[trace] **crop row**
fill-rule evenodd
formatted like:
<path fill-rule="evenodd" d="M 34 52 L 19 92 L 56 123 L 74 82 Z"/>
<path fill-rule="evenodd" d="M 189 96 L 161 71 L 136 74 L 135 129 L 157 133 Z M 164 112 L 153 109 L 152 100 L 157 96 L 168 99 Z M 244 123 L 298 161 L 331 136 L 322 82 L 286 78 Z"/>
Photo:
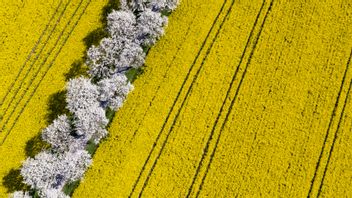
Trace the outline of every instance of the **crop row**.
<path fill-rule="evenodd" d="M 342 9 L 337 9 L 332 0 L 323 5 L 317 1 L 303 6 L 297 2 L 284 2 L 274 1 L 272 10 L 266 22 L 241 86 L 236 100 L 231 105 L 230 112 L 223 112 L 226 117 L 223 127 L 218 129 L 218 136 L 214 142 L 216 148 L 211 156 L 211 162 L 204 171 L 205 175 L 201 181 L 199 197 L 231 194 L 238 197 L 247 196 L 272 196 L 295 197 L 336 196 L 331 189 L 338 189 L 332 181 L 336 177 L 331 174 L 333 167 L 329 164 L 337 164 L 329 152 L 335 143 L 337 131 L 344 130 L 339 125 L 339 121 L 344 114 L 344 105 L 350 92 L 348 91 L 351 80 L 352 71 L 349 67 L 348 61 L 351 51 L 351 45 L 347 43 L 348 37 L 341 38 L 341 42 L 335 42 L 334 38 L 338 37 L 339 33 L 329 31 L 346 25 L 350 21 Z M 348 174 L 337 171 L 334 173 L 346 178 Z M 339 196 L 345 196 L 350 192 L 341 190 Z M 343 28 L 343 31 L 351 32 L 351 28 Z M 330 32 L 328 36 L 316 32 Z M 326 167 L 330 167 L 330 173 L 326 171 Z M 347 9 L 346 4 L 341 5 Z"/>

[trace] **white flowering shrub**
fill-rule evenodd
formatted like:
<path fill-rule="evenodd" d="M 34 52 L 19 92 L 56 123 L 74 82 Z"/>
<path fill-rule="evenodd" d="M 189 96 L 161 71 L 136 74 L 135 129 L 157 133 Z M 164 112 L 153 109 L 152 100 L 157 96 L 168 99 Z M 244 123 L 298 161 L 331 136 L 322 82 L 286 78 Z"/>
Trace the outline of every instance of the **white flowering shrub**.
<path fill-rule="evenodd" d="M 119 11 L 113 10 L 107 17 L 107 29 L 110 35 L 113 39 L 120 39 L 133 40 L 135 36 L 136 32 L 136 17 L 133 13 L 133 12 L 127 10 L 125 11 Z"/>
<path fill-rule="evenodd" d="M 155 44 L 156 40 L 157 40 L 164 34 L 164 30 L 163 28 L 167 23 L 167 17 L 161 15 L 161 13 L 152 11 L 152 9 L 148 8 L 143 12 L 141 13 L 137 20 L 137 42 L 141 45 L 146 46 L 150 46 Z"/>
<path fill-rule="evenodd" d="M 99 95 L 99 100 L 104 108 L 108 107 L 113 110 L 117 110 L 121 107 L 127 96 L 130 91 L 133 90 L 133 86 L 128 80 L 126 76 L 122 74 L 118 74 L 111 77 L 112 78 L 107 78 L 102 80 L 97 83 L 98 87 Z"/>
<path fill-rule="evenodd" d="M 105 129 L 108 123 L 108 119 L 106 118 L 105 111 L 102 107 L 98 106 L 92 106 L 88 111 L 86 110 L 77 111 L 75 115 L 74 114 L 74 119 L 73 123 L 75 127 L 75 132 L 79 137 L 83 138 L 86 142 L 91 139 L 96 143 L 98 143 L 101 139 L 107 135 L 107 131 Z"/>
<path fill-rule="evenodd" d="M 74 113 L 78 111 L 79 110 L 85 109 L 89 110 L 90 107 L 97 103 L 97 100 L 99 93 L 97 89 L 97 86 L 91 83 L 91 80 L 86 78 L 81 77 L 79 78 L 73 79 L 68 82 L 67 89 L 67 98 L 66 96 L 67 108 L 68 108 L 70 112 Z"/>
<path fill-rule="evenodd" d="M 69 198 L 69 196 L 68 196 L 61 191 L 62 190 L 51 188 L 53 189 L 45 189 L 41 191 L 39 191 L 39 196 L 42 198 Z"/>
<path fill-rule="evenodd" d="M 177 6 L 179 2 L 179 0 L 147 0 L 146 3 L 147 7 L 153 10 L 154 11 L 158 11 L 160 12 L 165 11 L 169 12 L 175 9 Z"/>
<path fill-rule="evenodd" d="M 141 12 L 145 11 L 145 8 L 149 8 L 156 12 L 170 12 L 176 8 L 179 3 L 179 0 L 131 0 L 129 4 L 130 9 L 134 11 L 139 11 Z M 123 4 L 126 5 L 126 3 Z"/>
<path fill-rule="evenodd" d="M 31 198 L 31 197 L 28 192 L 18 191 L 15 192 L 11 195 L 8 197 L 15 198 Z"/>
<path fill-rule="evenodd" d="M 54 122 L 42 131 L 42 139 L 50 144 L 51 144 L 51 148 L 54 152 L 58 152 L 62 153 L 62 152 L 79 150 L 84 149 L 85 145 L 85 142 L 84 142 L 80 139 L 73 136 L 72 133 L 73 128 L 71 126 L 70 121 L 66 115 L 62 115 L 53 121 Z"/>
<path fill-rule="evenodd" d="M 142 47 L 136 43 L 130 40 L 121 38 L 117 39 L 109 38 L 105 38 L 101 41 L 99 46 L 93 46 L 88 50 L 87 55 L 87 64 L 90 68 L 89 73 L 92 77 L 100 79 L 105 78 L 109 78 L 113 75 L 132 67 L 137 68 L 143 65 L 145 56 L 145 54 Z"/>
<path fill-rule="evenodd" d="M 63 154 L 53 154 L 46 151 L 40 153 L 33 158 L 29 158 L 24 162 L 21 170 L 21 174 L 24 179 L 24 183 L 30 185 L 31 187 L 40 191 L 44 191 L 47 189 L 57 189 L 61 190 L 64 185 L 68 182 L 72 182 L 80 179 L 83 175 L 85 170 L 91 163 L 91 158 L 87 151 L 79 150 L 75 152 L 67 152 Z"/>

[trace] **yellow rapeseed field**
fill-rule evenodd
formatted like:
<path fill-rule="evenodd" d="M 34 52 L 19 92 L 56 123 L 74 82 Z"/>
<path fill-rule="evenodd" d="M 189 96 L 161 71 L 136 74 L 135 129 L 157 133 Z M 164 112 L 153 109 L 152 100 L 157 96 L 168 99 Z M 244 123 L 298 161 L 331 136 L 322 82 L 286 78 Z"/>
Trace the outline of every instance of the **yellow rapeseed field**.
<path fill-rule="evenodd" d="M 0 197 L 7 197 L 7 193 L 16 189 L 16 181 L 13 176 L 8 178 L 9 173 L 16 173 L 22 162 L 31 153 L 31 140 L 39 134 L 40 130 L 48 125 L 49 101 L 53 99 L 53 95 L 64 89 L 67 75 L 74 64 L 81 61 L 86 51 L 86 47 L 83 40 L 91 32 L 102 25 L 100 21 L 103 7 L 107 5 L 108 0 L 54 0 L 38 0 L 12 1 L 0 0 L 0 18 L 0 67 L 1 71 L 0 80 L 0 174 L 2 180 L 0 184 Z"/>
<path fill-rule="evenodd" d="M 165 35 L 148 53 L 144 72 L 134 83 L 135 88 L 122 108 L 117 112 L 109 130 L 109 137 L 102 142 L 95 155 L 93 164 L 72 197 L 270 197 L 348 197 L 352 195 L 352 152 L 351 148 L 352 112 L 352 25 L 352 6 L 348 1 L 338 0 L 315 1 L 265 0 L 244 1 L 236 0 L 183 0 L 175 12 L 171 14 Z M 17 189 L 16 171 L 32 149 L 31 141 L 47 124 L 51 95 L 64 90 L 65 76 L 77 61 L 81 61 L 86 49 L 83 40 L 89 33 L 100 26 L 100 15 L 108 0 L 71 0 L 55 1 L 32 0 L 11 2 L 0 0 L 0 36 L 0 70 L 0 174 L 0 197 L 7 197 L 7 193 Z"/>
<path fill-rule="evenodd" d="M 272 10 L 269 14 L 248 65 L 244 66 L 241 85 L 233 90 L 228 102 L 229 109 L 221 113 L 224 119 L 215 126 L 214 134 L 209 143 L 209 150 L 205 156 L 194 186 L 192 191 L 201 197 L 229 194 L 240 197 L 246 196 L 253 197 L 265 196 L 272 197 L 315 197 L 319 196 L 334 197 L 344 197 L 352 193 L 351 188 L 346 187 L 351 184 L 350 175 L 350 169 L 345 165 L 352 161 L 344 156 L 344 170 L 339 161 L 333 162 L 333 157 L 341 156 L 350 153 L 346 142 L 344 148 L 340 147 L 340 151 L 333 151 L 333 147 L 341 146 L 334 138 L 337 133 L 343 134 L 343 125 L 338 123 L 343 115 L 348 116 L 348 112 L 344 105 L 347 97 L 351 94 L 349 90 L 352 74 L 349 61 L 351 52 L 352 40 L 350 36 L 352 29 L 349 25 L 352 19 L 348 16 L 352 13 L 351 5 L 342 1 L 327 1 L 323 4 L 319 1 L 308 3 L 303 3 L 295 1 L 274 1 Z M 344 131 L 349 131 L 348 126 Z"/>
<path fill-rule="evenodd" d="M 346 82 L 345 86 L 346 86 L 345 90 L 347 90 L 347 85 L 349 90 L 349 96 L 344 100 L 340 100 L 343 105 L 343 112 L 338 121 L 336 117 L 336 122 L 338 122 L 337 127 L 335 132 L 331 138 L 331 145 L 327 151 L 328 152 L 332 152 L 328 154 L 330 155 L 325 154 L 328 164 L 325 162 L 325 166 L 321 166 L 320 173 L 321 178 L 324 178 L 319 187 L 321 190 L 319 195 L 326 197 L 344 197 L 351 194 L 351 181 L 352 173 L 351 169 L 352 159 L 351 150 L 350 148 L 352 143 L 351 140 L 351 136 L 350 132 L 352 131 L 351 125 L 352 123 L 351 116 L 352 112 L 351 99 L 351 95 L 350 91 L 351 87 L 351 83 Z"/>
<path fill-rule="evenodd" d="M 308 197 L 345 197 L 352 194 L 351 186 L 352 166 L 350 146 L 351 118 L 351 87 L 352 72 L 350 64 L 352 46 L 351 5 L 345 1 L 299 1 L 257 0 L 253 1 L 211 0 L 205 4 L 202 0 L 183 1 L 175 12 L 171 15 L 166 34 L 148 54 L 145 72 L 135 82 L 135 89 L 129 96 L 122 109 L 118 111 L 110 129 L 110 137 L 101 144 L 94 157 L 94 162 L 73 197 L 186 197 Z"/>

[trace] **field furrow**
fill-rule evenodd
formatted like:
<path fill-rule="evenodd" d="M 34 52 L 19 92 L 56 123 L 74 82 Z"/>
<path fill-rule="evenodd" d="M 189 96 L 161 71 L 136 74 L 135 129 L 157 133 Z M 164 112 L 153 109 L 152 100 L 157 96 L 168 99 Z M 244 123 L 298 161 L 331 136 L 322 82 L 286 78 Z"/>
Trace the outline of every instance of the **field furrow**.
<path fill-rule="evenodd" d="M 18 79 L 28 63 L 31 57 L 32 59 L 42 44 L 46 36 L 62 11 L 62 1 L 47 1 L 47 2 L 35 5 L 31 4 L 25 4 L 18 2 L 1 2 L 2 7 L 0 11 L 0 15 L 8 20 L 1 20 L 0 40 L 2 44 L 0 47 L 1 56 L 0 58 L 1 68 L 3 71 L 1 76 L 0 74 L 1 85 L 1 90 L 0 94 L 1 102 L 0 104 L 2 108 L 6 98 L 9 97 L 9 91 L 14 84 Z M 35 16 L 35 18 L 31 20 L 31 16 Z M 32 27 L 36 27 L 34 31 Z M 47 9 L 51 7 L 53 9 Z"/>
<path fill-rule="evenodd" d="M 11 83 L 8 84 L 10 85 L 5 93 L 4 91 L 3 94 L 6 94 L 2 98 L 0 103 L 1 107 L 3 106 L 5 101 L 8 101 L 9 104 L 12 101 L 8 99 L 10 92 L 12 92 L 14 86 L 17 82 L 25 68 L 26 68 L 27 64 L 34 55 L 36 54 L 38 46 L 43 42 L 42 39 L 48 34 L 47 38 L 49 38 L 55 28 L 55 26 L 59 21 L 60 19 L 65 10 L 61 11 L 60 16 L 60 17 L 56 17 L 63 2 L 61 0 L 51 17 L 48 23 L 46 24 L 44 29 L 33 47 L 30 51 L 26 58 L 24 62 L 19 69 L 16 76 Z M 52 29 L 52 23 L 54 23 L 54 27 Z M 2 120 L 2 116 L 1 114 L 1 118 Z M 50 33 L 47 32 L 50 31 Z"/>
<path fill-rule="evenodd" d="M 257 28 L 257 23 L 262 21 L 269 6 L 269 3 L 259 1 L 254 4 L 238 2 L 234 4 L 226 23 L 221 27 L 221 33 L 215 43 L 209 55 L 202 63 L 203 67 L 198 79 L 191 86 L 190 93 L 183 102 L 181 107 L 172 123 L 171 127 L 167 130 L 168 136 L 163 144 L 156 160 L 153 164 L 153 168 L 149 173 L 146 181 L 140 195 L 151 196 L 161 195 L 165 196 L 171 192 L 175 193 L 174 189 L 178 189 L 179 196 L 185 196 L 192 181 L 191 175 L 197 174 L 198 168 L 194 161 L 198 161 L 207 149 L 200 149 L 206 145 L 207 134 L 211 134 L 211 125 L 219 120 L 218 113 L 221 112 L 229 89 L 229 85 L 233 84 L 238 85 L 241 80 L 238 70 L 245 71 L 246 64 L 241 65 L 250 58 L 251 48 L 255 46 L 255 37 L 259 36 L 259 32 Z M 234 28 L 235 24 L 243 24 L 246 20 L 248 25 L 239 29 Z M 172 178 L 174 182 L 172 185 L 166 182 Z M 222 69 L 217 70 L 213 67 L 218 67 Z M 221 55 L 217 52 L 222 51 Z M 243 35 L 241 38 L 237 35 Z M 233 57 L 239 57 L 235 60 Z M 205 108 L 198 108 L 201 106 Z"/>
<path fill-rule="evenodd" d="M 232 110 L 233 104 L 236 100 L 241 86 L 249 65 L 252 57 L 257 46 L 258 40 L 261 34 L 266 21 L 268 16 L 272 9 L 273 1 L 267 3 L 267 8 L 260 25 L 258 25 L 257 34 L 253 39 L 253 47 L 249 50 L 248 54 L 248 58 L 244 65 L 243 73 L 239 79 L 238 85 L 235 89 L 233 86 L 235 81 L 236 75 L 233 76 L 226 94 L 226 96 L 218 113 L 215 121 L 211 128 L 211 131 L 208 137 L 207 137 L 205 146 L 202 151 L 202 157 L 197 165 L 197 169 L 193 177 L 192 182 L 188 190 L 188 197 L 192 195 L 198 196 L 204 182 L 204 178 L 208 172 L 210 164 L 211 164 L 214 156 L 214 153 L 217 147 L 219 142 L 219 138 L 223 130 L 223 127 L 219 130 L 216 129 L 225 124 L 228 118 L 229 113 Z M 245 54 L 244 54 L 240 61 L 239 66 L 241 66 L 243 58 Z M 250 36 L 254 36 L 252 34 L 255 29 L 254 25 Z M 257 23 L 260 15 L 257 16 L 256 23 Z M 263 5 L 261 9 L 262 10 L 265 4 L 263 1 Z M 223 120 L 219 118 L 224 117 Z"/>
<path fill-rule="evenodd" d="M 339 174 L 347 180 L 349 173 L 342 172 L 349 162 L 337 164 L 334 160 L 347 160 L 349 152 L 342 152 L 348 142 L 343 142 L 342 136 L 348 136 L 342 125 L 350 126 L 347 122 L 349 86 L 352 78 L 352 70 L 348 67 L 352 44 L 349 13 L 350 5 L 343 1 L 328 1 L 323 4 L 318 1 L 303 3 L 299 1 L 224 1 L 211 1 L 206 5 L 199 1 L 183 1 L 171 18 L 166 34 L 148 55 L 145 72 L 135 82 L 135 89 L 129 96 L 123 108 L 118 111 L 110 129 L 110 137 L 101 144 L 94 157 L 94 162 L 73 197 L 197 197 L 261 197 L 300 197 L 321 195 L 330 196 L 336 190 L 343 195 L 348 194 L 342 181 L 335 187 L 333 174 Z M 198 9 L 195 15 L 192 9 Z"/>
<path fill-rule="evenodd" d="M 319 196 L 324 178 L 326 173 L 327 167 L 330 161 L 332 150 L 334 146 L 338 132 L 340 129 L 341 122 L 343 117 L 348 97 L 350 92 L 351 86 L 349 82 L 352 78 L 350 68 L 351 66 L 352 50 L 351 48 L 351 53 L 347 63 L 346 67 L 342 81 L 336 100 L 335 105 L 330 118 L 328 127 L 324 138 L 319 157 L 316 163 L 316 169 L 313 176 L 311 180 L 310 188 L 307 196 L 315 196 L 313 195 Z M 340 109 L 342 109 L 341 112 L 339 111 Z M 338 123 L 337 125 L 333 123 Z"/>
<path fill-rule="evenodd" d="M 154 143 L 159 139 L 158 144 L 162 143 L 162 138 L 159 132 L 167 119 L 172 119 L 176 112 L 170 110 L 172 106 L 177 110 L 183 101 L 181 100 L 175 103 L 175 98 L 184 98 L 186 93 L 181 90 L 187 90 L 201 62 L 204 58 L 221 23 L 226 14 L 223 10 L 228 9 L 232 1 L 213 1 L 206 5 L 199 1 L 184 2 L 170 18 L 170 23 L 166 31 L 166 35 L 151 51 L 148 55 L 145 72 L 140 78 L 135 81 L 135 87 L 141 87 L 132 92 L 130 98 L 135 98 L 135 100 L 127 100 L 126 106 L 129 102 L 132 108 L 123 108 L 118 112 L 110 130 L 111 136 L 116 142 L 106 143 L 102 143 L 101 150 L 96 153 L 95 161 L 92 170 L 87 172 L 87 176 L 81 186 L 74 194 L 78 196 L 87 196 L 88 191 L 84 188 L 91 188 L 94 186 L 84 182 L 94 182 L 102 170 L 106 174 L 112 175 L 116 179 L 109 182 L 114 182 L 112 188 L 105 188 L 107 195 L 112 195 L 127 196 L 134 192 L 134 185 L 138 179 L 140 173 L 148 160 L 149 154 L 153 151 Z M 113 147 L 117 152 L 113 153 L 114 158 L 107 158 L 102 151 L 104 147 L 110 151 Z M 201 11 L 192 18 L 188 16 L 184 16 L 184 13 L 192 13 L 194 10 Z M 122 171 L 113 172 L 108 168 L 112 166 Z M 185 40 L 181 39 L 188 30 L 190 35 Z M 167 79 L 160 78 L 168 69 Z M 127 117 L 131 118 L 128 123 L 122 121 Z M 102 181 L 101 185 L 109 186 L 113 184 L 103 184 L 108 181 Z M 170 68 L 166 68 L 167 63 L 172 61 Z M 166 54 L 158 53 L 164 48 Z M 103 192 L 97 189 L 96 196 Z M 114 188 L 113 186 L 126 186 L 122 188 Z M 134 159 L 135 163 L 131 164 L 131 159 Z M 180 55 L 174 58 L 176 52 Z M 149 101 L 144 104 L 139 101 Z M 158 89 L 158 95 L 154 95 Z M 128 171 L 131 175 L 125 175 Z M 182 44 L 180 49 L 176 48 Z M 99 170 L 93 169 L 95 167 L 99 168 Z M 125 178 L 125 180 L 118 179 L 119 178 Z M 193 26 L 189 27 L 190 22 Z M 173 20 L 174 17 L 179 20 Z M 91 177 L 95 179 L 88 179 Z M 153 102 L 150 101 L 154 98 Z"/>
<path fill-rule="evenodd" d="M 320 197 L 343 197 L 352 193 L 352 191 L 350 187 L 352 183 L 351 182 L 352 171 L 351 166 L 352 160 L 350 147 L 351 145 L 351 129 L 352 117 L 351 97 L 352 93 L 351 91 L 352 81 L 350 81 L 346 99 L 345 99 L 341 116 L 338 122 L 338 126 L 334 135 L 333 141 L 330 148 L 328 152 L 328 156 L 327 161 L 323 167 L 322 165 L 322 174 L 321 179 L 319 183 L 319 187 L 315 193 Z"/>
<path fill-rule="evenodd" d="M 351 48 L 351 39 L 347 36 L 352 29 L 346 26 L 351 21 L 345 16 L 348 6 L 342 2 L 338 2 L 336 7 L 322 5 L 318 2 L 303 5 L 296 2 L 278 2 L 273 5 L 272 15 L 264 29 L 256 50 L 250 64 L 237 98 L 232 104 L 231 111 L 223 126 L 217 129 L 221 135 L 216 142 L 215 150 L 200 187 L 199 196 L 222 196 L 228 194 L 236 196 L 266 196 L 299 197 L 308 196 L 313 176 L 316 172 L 316 165 L 323 147 L 330 148 L 347 93 L 348 86 L 352 76 L 347 64 Z M 329 148 L 323 153 L 322 168 L 327 161 Z M 315 197 L 318 191 L 314 188 L 309 195 Z M 318 177 L 323 177 L 321 172 L 318 167 Z M 333 116 L 333 124 L 328 124 Z M 329 139 L 325 140 L 328 132 Z M 331 1 L 329 5 L 336 5 Z"/>
<path fill-rule="evenodd" d="M 2 133 L 0 134 L 2 139 L 0 146 L 4 142 L 24 109 L 25 108 L 43 79 L 55 61 L 57 57 L 66 43 L 70 35 L 79 21 L 90 1 L 81 0 L 76 2 L 68 1 L 64 7 L 62 13 L 65 20 L 61 20 L 61 15 L 58 22 L 62 21 L 57 28 L 57 34 L 49 34 L 48 39 L 44 43 L 43 47 L 36 56 L 25 73 L 23 79 L 18 81 L 18 87 L 14 86 L 14 95 L 10 99 L 9 103 L 5 108 L 0 125 Z M 72 7 L 72 11 L 67 9 L 68 6 Z M 43 49 L 48 51 L 43 53 Z M 48 46 L 48 42 L 50 42 Z"/>
<path fill-rule="evenodd" d="M 26 52 L 21 52 L 24 59 L 20 59 L 15 63 L 12 59 L 8 59 L 1 65 L 5 70 L 8 64 L 13 64 L 13 71 L 16 67 L 18 73 L 13 72 L 13 76 L 1 76 L 7 81 L 9 86 L 13 83 L 12 88 L 4 88 L 3 90 L 11 90 L 6 98 L 6 92 L 1 92 L 5 102 L 1 105 L 1 113 L 4 113 L 0 123 L 3 129 L 0 133 L 0 138 L 2 142 L 0 149 L 0 165 L 1 163 L 0 174 L 2 181 L 0 187 L 0 197 L 7 197 L 6 192 L 11 192 L 20 186 L 20 182 L 13 178 L 18 178 L 18 169 L 24 159 L 29 156 L 32 156 L 41 149 L 42 144 L 38 140 L 37 136 L 44 127 L 55 117 L 65 110 L 56 107 L 64 102 L 62 92 L 65 87 L 65 83 L 68 77 L 74 75 L 73 71 L 78 67 L 83 64 L 81 56 L 84 56 L 87 45 L 83 39 L 87 38 L 92 31 L 101 26 L 100 21 L 103 7 L 107 5 L 107 1 L 85 0 L 65 0 L 60 5 L 59 1 L 50 5 L 45 9 L 52 11 L 43 20 L 42 28 L 40 28 L 40 32 L 32 31 L 28 31 L 28 35 L 35 37 L 32 41 Z M 25 5 L 22 12 L 32 8 Z M 4 56 L 10 49 L 5 49 Z M 5 114 L 6 106 L 9 106 Z M 18 80 L 14 79 L 18 75 Z M 25 64 L 26 58 L 29 59 Z M 17 20 L 26 20 L 21 18 Z M 24 66 L 21 73 L 21 67 Z M 4 40 L 5 43 L 10 41 Z"/>
<path fill-rule="evenodd" d="M 196 82 L 201 72 L 204 68 L 204 64 L 209 55 L 212 50 L 215 43 L 219 35 L 221 30 L 224 23 L 231 11 L 234 5 L 234 1 L 226 1 L 223 6 L 213 24 L 204 42 L 205 45 L 207 40 L 211 40 L 209 47 L 206 51 L 205 56 L 199 59 L 200 55 L 203 50 L 203 44 L 195 59 L 191 66 L 191 70 L 187 75 L 179 91 L 162 127 L 159 132 L 154 144 L 147 158 L 137 179 L 134 184 L 134 187 L 130 195 L 131 196 L 135 193 L 141 196 L 144 190 L 147 185 L 150 178 L 151 174 L 154 170 L 156 164 L 159 159 L 162 152 L 166 145 L 176 121 L 177 120 L 184 105 L 191 93 L 193 86 Z M 193 76 L 190 76 L 191 72 L 193 68 L 197 68 Z M 213 38 L 210 37 L 214 30 L 215 33 Z M 217 23 L 219 23 L 218 29 L 215 29 Z M 140 184 L 140 190 L 135 190 L 138 188 L 138 184 Z M 187 80 L 191 83 L 186 84 L 188 81 Z"/>

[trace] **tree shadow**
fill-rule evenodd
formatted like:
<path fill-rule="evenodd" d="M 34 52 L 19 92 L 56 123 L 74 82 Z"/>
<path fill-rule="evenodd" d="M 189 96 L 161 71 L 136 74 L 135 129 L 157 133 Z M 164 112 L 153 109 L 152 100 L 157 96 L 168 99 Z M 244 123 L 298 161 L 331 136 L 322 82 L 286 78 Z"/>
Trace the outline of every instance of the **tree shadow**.
<path fill-rule="evenodd" d="M 31 157 L 32 158 L 42 151 L 47 149 L 50 148 L 50 145 L 42 139 L 41 134 L 40 132 L 39 134 L 38 134 L 29 140 L 27 142 L 25 148 L 25 152 L 27 157 Z"/>
<path fill-rule="evenodd" d="M 88 34 L 83 40 L 84 43 L 86 48 L 86 51 L 93 45 L 97 46 L 103 38 L 108 36 L 108 34 L 103 27 L 99 27 Z"/>
<path fill-rule="evenodd" d="M 103 7 L 103 9 L 100 20 L 102 23 L 104 28 L 105 27 L 107 26 L 107 17 L 109 13 L 113 10 L 115 10 L 119 9 L 120 5 L 120 1 L 118 0 L 109 0 L 108 4 Z"/>
<path fill-rule="evenodd" d="M 20 173 L 20 169 L 11 169 L 8 174 L 4 177 L 3 176 L 2 185 L 7 188 L 7 193 L 12 193 L 16 191 L 21 191 L 26 190 L 27 192 L 30 188 L 30 187 L 23 183 L 23 178 Z"/>
<path fill-rule="evenodd" d="M 83 62 L 83 60 L 75 60 L 71 65 L 71 67 L 68 73 L 64 74 L 66 81 L 68 81 L 73 78 L 75 78 L 81 76 L 86 76 L 87 78 L 88 74 L 87 73 L 89 69 Z"/>
<path fill-rule="evenodd" d="M 69 112 L 66 107 L 67 105 L 66 99 L 66 95 L 67 91 L 65 90 L 61 90 L 51 95 L 48 100 L 48 105 L 46 117 L 47 124 L 51 124 L 59 115 L 65 114 L 69 114 Z"/>
<path fill-rule="evenodd" d="M 87 50 L 88 49 L 93 45 L 98 45 L 103 38 L 108 36 L 109 35 L 107 31 L 106 32 L 107 22 L 107 17 L 110 12 L 115 9 L 116 11 L 120 6 L 119 0 L 109 0 L 108 4 L 107 5 L 103 7 L 103 10 L 100 17 L 100 20 L 102 24 L 102 26 L 94 30 L 87 35 L 83 40 Z"/>

